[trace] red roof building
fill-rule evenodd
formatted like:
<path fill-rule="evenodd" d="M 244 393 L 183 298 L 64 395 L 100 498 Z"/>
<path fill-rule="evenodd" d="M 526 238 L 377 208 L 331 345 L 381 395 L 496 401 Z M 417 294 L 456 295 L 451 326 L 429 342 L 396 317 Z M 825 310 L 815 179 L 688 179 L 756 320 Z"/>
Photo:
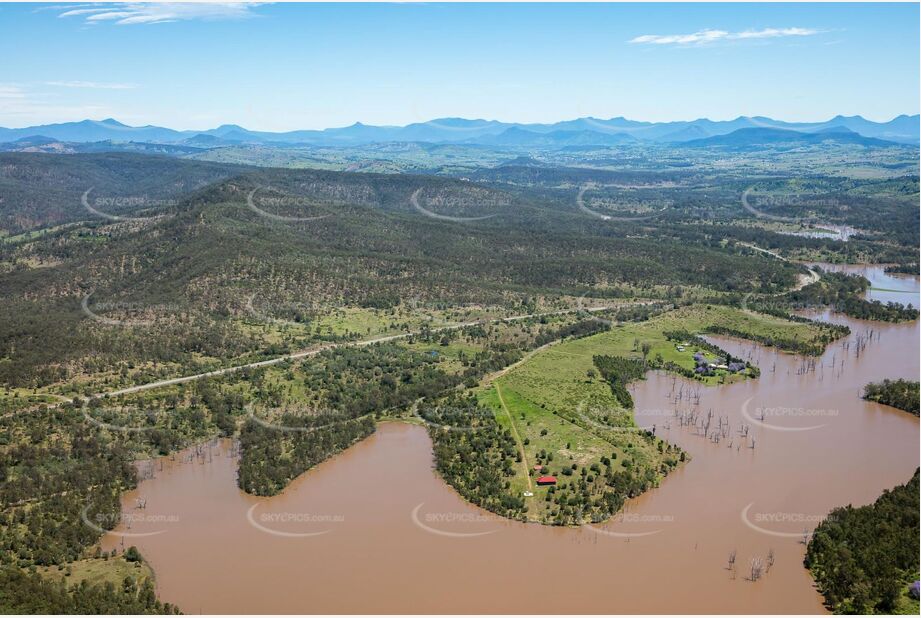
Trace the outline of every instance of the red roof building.
<path fill-rule="evenodd" d="M 556 477 L 552 476 L 541 476 L 536 481 L 538 485 L 555 485 L 557 481 Z"/>

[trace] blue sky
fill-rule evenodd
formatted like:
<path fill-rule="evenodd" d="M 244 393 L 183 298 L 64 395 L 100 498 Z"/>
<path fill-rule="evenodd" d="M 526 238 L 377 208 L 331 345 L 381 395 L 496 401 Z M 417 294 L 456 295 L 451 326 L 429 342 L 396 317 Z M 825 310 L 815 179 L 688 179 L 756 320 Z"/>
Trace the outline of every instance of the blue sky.
<path fill-rule="evenodd" d="M 549 122 L 589 115 L 654 121 L 763 115 L 786 120 L 822 120 L 838 114 L 859 114 L 876 121 L 919 112 L 919 4 L 506 4 L 190 5 L 139 3 L 77 4 L 0 4 L 0 126 L 14 127 L 109 116 L 130 124 L 156 124 L 181 129 L 205 129 L 229 122 L 264 131 L 366 124 L 402 124 L 449 116 L 528 122 Z"/>

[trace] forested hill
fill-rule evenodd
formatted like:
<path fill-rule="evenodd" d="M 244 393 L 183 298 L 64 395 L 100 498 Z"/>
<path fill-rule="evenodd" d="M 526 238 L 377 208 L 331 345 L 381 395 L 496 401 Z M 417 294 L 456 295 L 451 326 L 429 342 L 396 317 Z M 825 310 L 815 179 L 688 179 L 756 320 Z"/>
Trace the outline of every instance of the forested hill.
<path fill-rule="evenodd" d="M 105 209 L 115 215 L 128 215 L 132 212 L 175 202 L 190 192 L 228 178 L 246 169 L 242 166 L 183 160 L 171 157 L 126 153 L 111 153 L 68 155 L 37 153 L 0 153 L 0 229 L 13 233 L 95 218 L 82 204 L 82 197 L 86 191 L 92 189 L 89 199 L 91 204 L 100 198 L 122 202 Z"/>
<path fill-rule="evenodd" d="M 419 190 L 416 201 L 422 208 L 438 215 L 475 217 L 507 212 L 514 202 L 507 192 L 487 189 L 461 180 L 431 176 L 374 174 L 312 170 L 270 169 L 131 153 L 111 153 L 63 155 L 40 153 L 0 153 L 0 228 L 11 234 L 76 221 L 105 221 L 105 214 L 114 217 L 134 217 L 155 215 L 194 196 L 212 201 L 219 200 L 222 189 L 244 186 L 261 189 L 256 201 L 274 204 L 274 211 L 307 204 L 354 205 L 391 210 L 416 210 L 410 197 Z M 272 188 L 279 190 L 273 197 L 285 197 L 288 203 L 272 198 Z M 210 187 L 218 190 L 196 195 L 199 191 Z"/>
<path fill-rule="evenodd" d="M 28 296 L 77 297 L 91 292 L 155 296 L 184 304 L 191 285 L 200 301 L 213 305 L 229 286 L 269 292 L 280 289 L 305 294 L 315 300 L 364 305 L 398 302 L 399 297 L 420 296 L 443 301 L 501 301 L 504 289 L 529 293 L 584 293 L 590 286 L 703 286 L 719 290 L 779 290 L 794 283 L 795 268 L 777 261 L 739 255 L 707 242 L 683 242 L 671 232 L 665 238 L 637 225 L 600 226 L 591 218 L 536 206 L 514 195 L 457 180 L 423 176 L 360 174 L 274 169 L 258 173 L 248 172 L 190 193 L 180 204 L 138 214 L 135 219 L 113 223 L 104 219 L 79 232 L 53 232 L 29 244 L 28 250 L 54 263 L 37 271 L 24 262 L 2 277 L 7 287 Z"/>
<path fill-rule="evenodd" d="M 91 221 L 0 245 L 2 261 L 0 310 L 7 317 L 0 326 L 0 345 L 11 354 L 0 366 L 0 377 L 14 384 L 45 382 L 79 369 L 92 350 L 113 350 L 137 362 L 180 360 L 203 355 L 222 359 L 265 348 L 237 320 L 253 318 L 246 305 L 254 296 L 269 308 L 309 304 L 319 312 L 343 307 L 388 308 L 412 302 L 447 305 L 470 304 L 512 307 L 536 296 L 580 296 L 596 290 L 607 296 L 681 295 L 680 289 L 778 292 L 794 284 L 797 268 L 779 261 L 740 253 L 720 245 L 719 238 L 684 238 L 673 230 L 662 233 L 642 222 L 600 226 L 597 219 L 517 193 L 442 177 L 343 173 L 308 170 L 241 170 L 223 180 L 192 190 L 174 203 L 123 214 L 131 219 L 115 220 L 94 216 Z M 82 302 L 113 319 L 132 313 L 136 327 L 115 332 L 80 308 Z M 68 176 L 82 155 L 48 156 L 50 177 Z M 118 162 L 122 156 L 95 160 Z M 164 160 L 149 156 L 155 167 Z"/>

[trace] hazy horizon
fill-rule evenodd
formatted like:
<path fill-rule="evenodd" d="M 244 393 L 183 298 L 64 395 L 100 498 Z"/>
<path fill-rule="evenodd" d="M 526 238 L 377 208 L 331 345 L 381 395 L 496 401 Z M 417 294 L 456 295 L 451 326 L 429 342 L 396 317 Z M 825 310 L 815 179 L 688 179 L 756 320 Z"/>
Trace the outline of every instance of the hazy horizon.
<path fill-rule="evenodd" d="M 101 122 L 112 120 L 134 128 L 141 128 L 145 126 L 160 126 L 178 131 L 205 131 L 228 125 L 235 125 L 254 132 L 276 132 L 281 133 L 290 131 L 340 129 L 356 125 L 383 127 L 401 127 L 416 123 L 423 124 L 440 120 L 457 119 L 474 122 L 481 121 L 508 124 L 539 125 L 550 125 L 587 118 L 606 121 L 621 117 L 627 121 L 653 124 L 693 122 L 707 120 L 714 122 L 726 122 L 744 118 L 755 118 L 755 116 L 738 115 L 725 118 L 702 117 L 696 118 L 679 118 L 657 121 L 614 115 L 605 117 L 588 116 L 529 122 L 523 122 L 512 119 L 486 118 L 468 118 L 460 116 L 446 116 L 404 124 L 373 124 L 359 120 L 343 125 L 322 127 L 297 127 L 288 129 L 274 130 L 248 126 L 231 120 L 207 127 L 189 127 L 147 124 L 146 125 L 123 122 L 116 117 L 82 118 L 66 119 L 36 124 L 29 124 L 20 126 L 2 125 L 5 129 L 23 129 L 36 126 L 75 123 L 86 121 Z M 843 114 L 836 114 L 830 117 L 799 120 L 762 116 L 776 121 L 792 123 L 821 123 L 830 121 L 839 116 L 847 116 Z M 903 116 L 918 116 L 919 112 L 897 114 L 891 117 L 873 118 L 863 114 L 853 114 L 848 117 L 859 116 L 866 120 L 878 123 L 886 123 Z"/>

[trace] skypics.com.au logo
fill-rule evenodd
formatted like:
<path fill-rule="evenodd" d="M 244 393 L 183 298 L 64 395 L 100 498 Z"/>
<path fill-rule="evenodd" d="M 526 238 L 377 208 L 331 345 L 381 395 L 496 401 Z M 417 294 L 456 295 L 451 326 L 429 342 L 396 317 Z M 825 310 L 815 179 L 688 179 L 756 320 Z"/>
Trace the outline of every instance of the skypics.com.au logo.
<path fill-rule="evenodd" d="M 84 192 L 81 199 L 81 203 L 86 210 L 97 217 L 104 218 L 114 222 L 143 222 L 150 221 L 166 216 L 162 214 L 146 216 L 133 216 L 112 214 L 112 210 L 148 211 L 152 209 L 176 206 L 178 201 L 170 199 L 153 199 L 146 196 L 131 196 L 97 197 L 90 200 L 90 195 L 95 187 L 91 187 Z"/>
<path fill-rule="evenodd" d="M 635 222 L 649 220 L 662 215 L 667 211 L 667 206 L 647 215 L 616 215 L 606 214 L 592 209 L 587 206 L 585 202 L 585 193 L 589 191 L 600 189 L 596 185 L 590 184 L 585 184 L 579 190 L 576 196 L 576 204 L 579 210 L 585 214 L 604 221 L 612 221 Z"/>
<path fill-rule="evenodd" d="M 422 205 L 424 189 L 419 187 L 410 195 L 410 202 L 416 211 L 430 218 L 442 221 L 467 223 L 485 220 L 498 216 L 501 212 L 495 212 L 474 216 L 455 216 L 440 214 L 430 209 L 436 206 L 449 207 L 465 211 L 480 212 L 511 207 L 511 200 L 506 196 L 485 194 L 478 196 L 468 196 L 457 198 L 450 198 L 440 195 L 427 200 L 426 207 Z"/>
<path fill-rule="evenodd" d="M 84 314 L 95 321 L 107 326 L 128 327 L 149 327 L 154 325 L 158 319 L 179 313 L 180 307 L 174 304 L 157 303 L 152 304 L 128 301 L 114 301 L 90 302 L 96 292 L 90 292 L 81 301 L 81 309 Z"/>
<path fill-rule="evenodd" d="M 746 188 L 741 197 L 741 202 L 744 209 L 759 218 L 782 223 L 803 224 L 810 221 L 813 211 L 820 208 L 839 207 L 840 203 L 837 199 L 793 193 L 756 193 L 753 186 Z M 776 215 L 765 211 L 777 208 L 792 211 L 791 215 Z"/>
<path fill-rule="evenodd" d="M 257 214 L 267 219 L 277 222 L 290 224 L 317 221 L 331 217 L 334 213 L 328 212 L 322 214 L 293 216 L 279 213 L 292 211 L 317 210 L 317 200 L 302 196 L 284 194 L 270 187 L 258 186 L 247 194 L 246 201 L 248 208 Z M 270 195 L 270 191 L 275 193 Z"/>

